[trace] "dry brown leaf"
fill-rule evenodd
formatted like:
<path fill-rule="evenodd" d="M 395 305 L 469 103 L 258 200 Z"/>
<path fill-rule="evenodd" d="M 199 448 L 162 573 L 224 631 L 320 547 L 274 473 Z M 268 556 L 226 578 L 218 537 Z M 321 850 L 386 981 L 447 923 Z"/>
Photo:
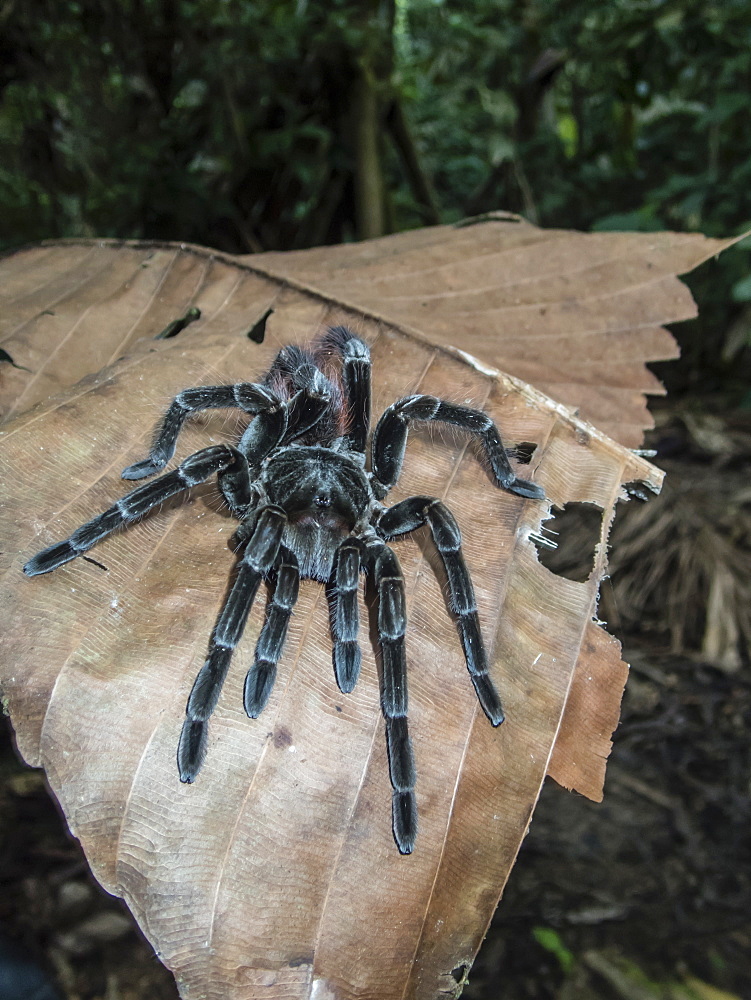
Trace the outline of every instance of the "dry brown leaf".
<path fill-rule="evenodd" d="M 565 788 L 577 791 L 594 801 L 602 801 L 606 765 L 612 746 L 611 737 L 618 724 L 621 698 L 628 674 L 628 665 L 620 660 L 620 643 L 594 622 L 589 622 L 583 637 L 579 656 L 572 678 L 564 713 L 546 772 Z"/>
<path fill-rule="evenodd" d="M 568 406 L 627 447 L 639 447 L 644 428 L 653 425 L 643 396 L 663 389 L 644 363 L 677 356 L 675 341 L 661 326 L 697 315 L 689 290 L 676 278 L 732 243 L 692 233 L 582 233 L 539 229 L 519 218 L 507 215 L 472 225 L 438 226 L 359 243 L 301 251 L 234 257 L 187 245 L 108 241 L 65 241 L 19 252 L 0 263 L 0 346 L 24 369 L 1 365 L 0 409 L 12 415 L 117 359 L 143 337 L 152 338 L 195 304 L 214 329 L 233 329 L 273 308 L 273 326 L 283 332 L 305 328 L 310 309 L 343 306 L 362 318 L 380 320 L 433 344 L 468 352 L 488 366 L 516 376 Z M 296 291 L 306 293 L 305 317 L 295 316 Z"/>
<path fill-rule="evenodd" d="M 241 264 L 200 251 L 91 244 L 37 249 L 10 258 L 17 304 L 2 316 L 22 337 L 4 349 L 36 375 L 10 370 L 25 380 L 0 440 L 5 506 L 2 600 L 7 612 L 1 680 L 23 754 L 29 763 L 43 767 L 104 888 L 124 897 L 187 998 L 429 998 L 452 993 L 478 948 L 530 819 L 545 773 L 596 798 L 624 677 L 616 646 L 592 621 L 613 510 L 624 483 L 640 479 L 659 486 L 659 472 L 533 389 L 484 366 L 399 325 L 335 303 L 328 292 L 247 269 L 261 260 L 281 274 L 282 256 L 264 255 Z M 45 578 L 25 579 L 19 570 L 28 555 L 60 538 L 125 492 L 119 471 L 145 454 L 154 424 L 172 396 L 187 385 L 260 375 L 282 343 L 300 341 L 332 322 L 346 322 L 370 343 L 374 355 L 374 414 L 406 392 L 427 391 L 488 410 L 509 442 L 538 444 L 528 471 L 556 505 L 585 500 L 603 508 L 601 540 L 592 574 L 584 584 L 562 579 L 540 566 L 530 534 L 538 531 L 546 506 L 496 491 L 465 441 L 414 431 L 402 480 L 390 501 L 418 492 L 444 496 L 459 521 L 508 722 L 495 731 L 479 711 L 444 598 L 435 552 L 420 533 L 398 545 L 408 590 L 410 710 L 417 759 L 420 830 L 415 854 L 399 856 L 390 832 L 390 793 L 375 659 L 366 643 L 362 677 L 353 695 L 340 695 L 333 678 L 326 606 L 319 584 L 304 583 L 271 703 L 257 722 L 242 712 L 242 678 L 264 615 L 258 600 L 211 726 L 209 757 L 195 785 L 180 785 L 174 756 L 185 706 L 234 562 L 226 542 L 234 529 L 210 485 L 101 544 L 93 554 L 108 571 L 80 559 Z M 178 457 L 235 434 L 237 418 L 215 414 L 193 421 L 181 437 Z M 355 269 L 400 253 L 402 236 L 327 252 Z M 204 315 L 171 341 L 150 339 L 195 303 Z M 31 401 L 126 352 L 129 356 L 30 411 Z M 446 229 L 413 234 L 410 252 L 441 258 L 433 237 Z M 244 336 L 270 308 L 265 341 L 260 347 Z M 482 344 L 459 344 L 470 355 Z M 486 226 L 456 232 L 481 235 Z"/>
<path fill-rule="evenodd" d="M 4 604 L 8 614 L 4 686 L 24 757 L 45 769 L 98 878 L 108 890 L 124 896 L 163 960 L 175 971 L 185 997 L 432 997 L 453 987 L 452 970 L 472 962 L 539 794 L 576 666 L 582 635 L 589 632 L 604 554 L 587 584 L 557 578 L 539 564 L 528 533 L 539 528 L 541 506 L 496 491 L 465 444 L 414 434 L 397 498 L 418 491 L 445 496 L 462 525 L 486 635 L 495 649 L 495 673 L 507 703 L 508 723 L 495 732 L 478 709 L 445 604 L 430 543 L 403 542 L 398 548 L 408 582 L 411 714 L 419 771 L 420 834 L 414 856 L 399 856 L 390 832 L 390 797 L 375 662 L 369 649 L 356 693 L 340 696 L 333 681 L 325 604 L 318 584 L 305 584 L 272 703 L 256 723 L 242 713 L 242 669 L 233 670 L 212 725 L 209 758 L 195 786 L 179 785 L 175 749 L 187 695 L 202 658 L 234 558 L 226 547 L 232 524 L 217 509 L 211 488 L 107 541 L 94 552 L 109 572 L 80 560 L 43 579 L 24 580 L 19 566 L 37 548 L 59 538 L 123 492 L 118 470 L 144 451 L 158 407 L 206 366 L 246 370 L 243 353 L 266 365 L 277 345 L 257 348 L 244 338 L 206 335 L 127 362 L 16 421 L 4 431 L 2 467 L 9 489 Z M 585 498 L 603 506 L 605 527 L 622 482 L 654 475 L 648 465 L 515 383 L 486 377 L 469 366 L 386 329 L 360 328 L 372 344 L 381 404 L 418 386 L 486 407 L 511 439 L 540 442 L 532 471 L 556 503 Z M 232 431 L 221 416 L 193 423 L 180 445 L 183 455 Z M 247 662 L 263 616 L 259 601 L 236 661 Z"/>

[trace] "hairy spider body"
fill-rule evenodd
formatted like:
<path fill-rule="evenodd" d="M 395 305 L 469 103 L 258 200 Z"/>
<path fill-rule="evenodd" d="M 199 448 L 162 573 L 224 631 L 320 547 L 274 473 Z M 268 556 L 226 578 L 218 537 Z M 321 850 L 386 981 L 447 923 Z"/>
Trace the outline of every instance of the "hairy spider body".
<path fill-rule="evenodd" d="M 460 531 L 449 509 L 437 497 L 413 496 L 387 509 L 382 502 L 400 476 L 411 421 L 442 421 L 479 437 L 497 486 L 524 497 L 543 499 L 539 486 L 515 476 L 495 425 L 485 413 L 425 395 L 413 395 L 394 402 L 381 416 L 370 441 L 370 470 L 365 470 L 370 424 L 370 357 L 368 347 L 345 327 L 333 327 L 308 347 L 284 347 L 262 382 L 186 389 L 173 400 L 160 426 L 148 458 L 123 470 L 123 479 L 137 480 L 160 472 L 172 458 L 180 429 L 187 416 L 203 409 L 235 407 L 252 416 L 237 445 L 209 446 L 188 457 L 175 469 L 133 490 L 64 540 L 34 555 L 23 568 L 29 577 L 46 573 L 83 554 L 118 528 L 140 518 L 169 497 L 216 476 L 220 490 L 240 525 L 235 536 L 240 556 L 235 577 L 211 634 L 208 655 L 191 689 L 177 754 L 181 782 L 195 781 L 206 755 L 209 723 L 260 583 L 269 580 L 273 589 L 244 689 L 244 706 L 251 719 L 261 714 L 271 693 L 301 579 L 312 578 L 326 583 L 331 607 L 334 671 L 339 688 L 346 693 L 354 689 L 360 669 L 358 596 L 361 570 L 370 576 L 378 598 L 378 636 L 382 666 L 381 707 L 385 717 L 395 842 L 403 855 L 413 851 L 417 829 L 414 761 L 407 721 L 406 606 L 403 574 L 388 541 L 427 524 L 446 570 L 450 600 L 470 677 L 482 708 L 495 727 L 504 720 L 500 699 L 490 678 L 472 583 L 462 555 Z"/>
<path fill-rule="evenodd" d="M 362 465 L 347 454 L 340 454 L 325 448 L 313 446 L 293 446 L 269 460 L 260 481 L 269 502 L 276 504 L 284 510 L 287 517 L 282 542 L 297 555 L 301 578 L 313 578 L 324 582 L 329 580 L 337 549 L 343 537 L 350 534 L 362 521 L 361 530 L 365 530 L 376 502 Z"/>

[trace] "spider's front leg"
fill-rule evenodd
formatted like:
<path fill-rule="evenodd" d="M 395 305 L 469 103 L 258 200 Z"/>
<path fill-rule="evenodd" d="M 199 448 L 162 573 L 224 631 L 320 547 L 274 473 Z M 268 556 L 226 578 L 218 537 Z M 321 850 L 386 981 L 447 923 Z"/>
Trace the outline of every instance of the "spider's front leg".
<path fill-rule="evenodd" d="M 473 586 L 461 549 L 461 534 L 455 519 L 448 508 L 439 499 L 423 496 L 414 496 L 399 503 L 382 514 L 376 529 L 383 538 L 390 539 L 409 532 L 427 523 L 446 570 L 451 606 L 456 615 L 456 622 L 468 670 L 480 704 L 493 726 L 498 726 L 505 720 L 499 696 L 489 676 L 487 656 L 482 638 Z"/>
<path fill-rule="evenodd" d="M 178 747 L 178 763 L 181 781 L 189 783 L 195 779 L 205 759 L 208 733 L 208 721 L 216 706 L 230 663 L 232 655 L 243 634 L 252 603 L 261 581 L 269 574 L 277 560 L 286 519 L 284 512 L 276 506 L 267 506 L 259 510 L 254 529 L 241 560 L 236 578 L 217 620 L 210 640 L 208 657 L 196 678 L 187 704 L 186 715 Z"/>
<path fill-rule="evenodd" d="M 370 426 L 371 384 L 371 370 L 370 351 L 363 341 L 346 331 L 349 335 L 342 348 L 343 365 L 342 374 L 349 404 L 350 427 L 347 434 L 352 449 L 359 452 L 365 452 Z"/>
<path fill-rule="evenodd" d="M 348 449 L 364 453 L 370 428 L 371 366 L 369 347 L 345 326 L 336 326 L 329 329 L 316 345 L 317 351 L 324 355 L 332 349 L 341 357 L 342 377 L 348 408 L 348 425 L 346 435 Z"/>
<path fill-rule="evenodd" d="M 25 575 L 34 576 L 50 572 L 78 556 L 82 555 L 121 526 L 135 521 L 152 509 L 178 493 L 207 480 L 213 473 L 219 473 L 220 480 L 226 476 L 226 489 L 231 486 L 238 503 L 250 503 L 250 490 L 247 462 L 238 450 L 228 445 L 219 445 L 200 450 L 180 464 L 177 469 L 128 493 L 107 510 L 78 528 L 68 539 L 42 550 L 29 560 L 23 568 Z"/>
<path fill-rule="evenodd" d="M 126 467 L 121 474 L 123 479 L 134 480 L 144 478 L 162 470 L 174 455 L 177 438 L 184 422 L 188 416 L 205 409 L 238 408 L 252 415 L 270 411 L 278 411 L 282 405 L 277 396 L 263 385 L 252 383 L 240 383 L 233 385 L 195 387 L 184 390 L 177 395 L 169 407 L 155 438 L 147 459 Z"/>
<path fill-rule="evenodd" d="M 417 830 L 417 810 L 415 794 L 415 768 L 407 717 L 408 706 L 406 656 L 404 637 L 407 623 L 404 579 L 396 554 L 379 539 L 372 539 L 367 544 L 368 569 L 372 572 L 379 599 L 378 618 L 378 634 L 382 657 L 382 710 L 385 718 L 390 779 L 393 788 L 392 815 L 394 838 L 401 853 L 410 854 L 414 848 Z"/>
<path fill-rule="evenodd" d="M 534 483 L 517 477 L 510 464 L 498 430 L 491 418 L 484 412 L 447 402 L 429 395 L 414 395 L 397 401 L 384 412 L 375 430 L 372 445 L 372 469 L 374 485 L 379 491 L 381 499 L 395 485 L 401 472 L 410 424 L 414 420 L 443 422 L 476 435 L 482 443 L 496 484 L 501 488 L 521 496 L 536 499 L 544 499 L 545 495 L 541 487 Z"/>

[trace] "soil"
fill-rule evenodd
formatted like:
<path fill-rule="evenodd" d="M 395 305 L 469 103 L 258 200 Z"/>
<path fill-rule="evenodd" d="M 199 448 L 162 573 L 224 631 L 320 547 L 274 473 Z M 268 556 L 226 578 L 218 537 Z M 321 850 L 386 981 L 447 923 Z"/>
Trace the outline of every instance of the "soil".
<path fill-rule="evenodd" d="M 463 1000 L 572 1000 L 673 1000 L 676 985 L 697 979 L 743 999 L 751 997 L 751 822 L 749 727 L 751 723 L 751 684 L 746 676 L 730 676 L 693 660 L 665 655 L 631 641 L 624 654 L 631 665 L 621 724 L 615 735 L 602 804 L 596 804 L 546 782 L 527 837 L 486 940 L 470 975 Z M 697 991 L 697 996 L 722 1000 L 721 996 Z"/>

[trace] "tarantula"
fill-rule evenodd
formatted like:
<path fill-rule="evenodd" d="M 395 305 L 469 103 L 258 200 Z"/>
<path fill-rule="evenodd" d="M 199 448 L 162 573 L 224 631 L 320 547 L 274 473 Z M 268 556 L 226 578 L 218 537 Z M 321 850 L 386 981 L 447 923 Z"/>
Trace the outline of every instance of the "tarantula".
<path fill-rule="evenodd" d="M 236 446 L 225 444 L 204 448 L 184 460 L 175 470 L 133 490 L 64 540 L 37 553 L 23 568 L 28 577 L 46 573 L 83 554 L 123 525 L 138 519 L 170 497 L 217 475 L 219 489 L 240 524 L 235 536 L 240 557 L 236 576 L 210 636 L 208 655 L 189 696 L 177 753 L 180 781 L 191 783 L 198 775 L 206 753 L 209 722 L 261 581 L 270 580 L 274 589 L 244 685 L 244 705 L 249 718 L 258 718 L 269 699 L 301 578 L 312 578 L 328 584 L 332 605 L 333 664 L 338 687 L 345 693 L 353 691 L 360 669 L 358 590 L 361 569 L 370 575 L 378 595 L 378 633 L 382 662 L 382 710 L 385 718 L 395 842 L 403 855 L 413 851 L 417 828 L 414 763 L 407 718 L 405 585 L 399 562 L 388 542 L 427 523 L 446 569 L 451 604 L 469 672 L 480 704 L 494 727 L 504 719 L 499 696 L 489 676 L 472 583 L 462 555 L 460 530 L 448 507 L 432 496 L 412 496 L 387 509 L 382 502 L 400 476 L 411 421 L 439 421 L 478 436 L 497 486 L 523 497 L 544 499 L 542 488 L 514 474 L 495 424 L 486 413 L 421 394 L 404 397 L 387 408 L 375 428 L 370 447 L 370 472 L 365 469 L 370 420 L 370 355 L 367 345 L 345 327 L 333 327 L 308 347 L 288 346 L 280 351 L 262 382 L 190 388 L 178 394 L 168 409 L 147 458 L 124 469 L 122 478 L 134 481 L 160 472 L 172 458 L 180 429 L 188 416 L 204 409 L 237 407 L 252 417 Z"/>

